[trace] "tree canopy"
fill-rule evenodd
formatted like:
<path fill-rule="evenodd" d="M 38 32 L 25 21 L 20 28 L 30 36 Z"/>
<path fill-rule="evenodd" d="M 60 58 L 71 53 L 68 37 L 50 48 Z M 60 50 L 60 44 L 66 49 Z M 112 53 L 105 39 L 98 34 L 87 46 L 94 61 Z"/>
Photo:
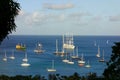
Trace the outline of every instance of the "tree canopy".
<path fill-rule="evenodd" d="M 105 69 L 103 74 L 107 79 L 112 80 L 120 80 L 120 42 L 116 42 L 114 46 L 112 48 L 112 52 L 111 59 L 110 59 L 108 63 L 107 61 L 107 65 L 109 67 Z"/>
<path fill-rule="evenodd" d="M 15 17 L 18 15 L 20 8 L 19 2 L 18 4 L 16 1 L 12 0 L 0 0 L 0 44 L 2 42 L 4 38 L 6 38 L 8 34 L 13 33 L 11 32 L 16 30 Z"/>

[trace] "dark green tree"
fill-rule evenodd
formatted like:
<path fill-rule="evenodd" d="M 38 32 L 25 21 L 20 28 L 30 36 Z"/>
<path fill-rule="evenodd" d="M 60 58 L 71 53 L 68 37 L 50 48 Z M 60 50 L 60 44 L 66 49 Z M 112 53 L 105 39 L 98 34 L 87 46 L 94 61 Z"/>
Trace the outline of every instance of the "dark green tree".
<path fill-rule="evenodd" d="M 116 42 L 114 46 L 113 45 L 112 49 L 111 60 L 110 58 L 109 62 L 107 62 L 107 66 L 109 66 L 105 69 L 103 74 L 105 77 L 106 78 L 109 80 L 120 80 L 120 42 Z"/>
<path fill-rule="evenodd" d="M 12 33 L 12 31 L 15 31 L 16 27 L 15 21 L 15 17 L 17 16 L 20 9 L 20 7 L 19 3 L 15 2 L 17 1 L 11 0 L 0 0 L 0 44 L 2 42 L 4 38 L 6 38 L 8 34 Z"/>

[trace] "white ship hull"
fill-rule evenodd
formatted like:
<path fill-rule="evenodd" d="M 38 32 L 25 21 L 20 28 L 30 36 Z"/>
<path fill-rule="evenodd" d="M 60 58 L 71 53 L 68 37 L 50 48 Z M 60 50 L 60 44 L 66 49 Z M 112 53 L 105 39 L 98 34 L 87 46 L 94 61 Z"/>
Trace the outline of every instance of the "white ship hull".
<path fill-rule="evenodd" d="M 89 65 L 84 66 L 87 68 L 88 68 L 92 67 Z"/>
<path fill-rule="evenodd" d="M 34 52 L 39 53 L 41 53 L 45 51 L 43 50 L 36 50 L 38 49 L 34 50 Z"/>
<path fill-rule="evenodd" d="M 65 59 L 61 61 L 64 61 L 62 62 L 68 63 L 70 61 L 66 59 Z"/>
<path fill-rule="evenodd" d="M 74 62 L 70 61 L 66 62 L 69 64 L 74 64 Z"/>
<path fill-rule="evenodd" d="M 15 59 L 15 57 L 13 56 L 11 56 L 10 59 Z"/>
<path fill-rule="evenodd" d="M 78 61 L 79 64 L 84 64 L 86 62 L 84 61 Z"/>
<path fill-rule="evenodd" d="M 29 60 L 26 58 L 24 58 L 23 61 L 26 62 Z"/>
<path fill-rule="evenodd" d="M 26 67 L 31 65 L 28 63 L 22 63 L 21 66 L 25 66 Z"/>
<path fill-rule="evenodd" d="M 73 45 L 67 44 L 63 44 L 63 48 L 68 49 L 74 49 L 76 47 Z"/>
<path fill-rule="evenodd" d="M 47 69 L 48 72 L 55 72 L 57 70 L 55 69 Z"/>
<path fill-rule="evenodd" d="M 3 61 L 7 61 L 7 58 L 3 58 Z"/>

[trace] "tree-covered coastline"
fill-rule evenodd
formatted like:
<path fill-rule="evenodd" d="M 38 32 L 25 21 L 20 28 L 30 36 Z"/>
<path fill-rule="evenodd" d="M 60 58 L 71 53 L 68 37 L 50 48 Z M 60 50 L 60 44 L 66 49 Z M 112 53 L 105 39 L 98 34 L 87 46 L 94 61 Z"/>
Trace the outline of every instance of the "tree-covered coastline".
<path fill-rule="evenodd" d="M 95 74 L 97 73 L 90 73 L 86 76 L 81 76 L 77 73 L 75 72 L 74 74 L 69 76 L 57 74 L 49 74 L 47 78 L 43 76 L 39 75 L 31 76 L 33 75 L 22 75 L 10 76 L 4 75 L 0 75 L 0 80 L 108 80 L 103 77 L 99 77 Z"/>

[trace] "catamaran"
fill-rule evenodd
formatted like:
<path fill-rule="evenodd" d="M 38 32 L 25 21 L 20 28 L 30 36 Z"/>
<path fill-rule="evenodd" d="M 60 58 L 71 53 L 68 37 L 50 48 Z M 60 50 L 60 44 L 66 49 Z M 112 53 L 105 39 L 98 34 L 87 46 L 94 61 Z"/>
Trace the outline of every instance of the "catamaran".
<path fill-rule="evenodd" d="M 56 70 L 54 67 L 54 60 L 52 60 L 52 68 L 48 68 L 47 71 L 50 72 L 55 72 Z"/>

